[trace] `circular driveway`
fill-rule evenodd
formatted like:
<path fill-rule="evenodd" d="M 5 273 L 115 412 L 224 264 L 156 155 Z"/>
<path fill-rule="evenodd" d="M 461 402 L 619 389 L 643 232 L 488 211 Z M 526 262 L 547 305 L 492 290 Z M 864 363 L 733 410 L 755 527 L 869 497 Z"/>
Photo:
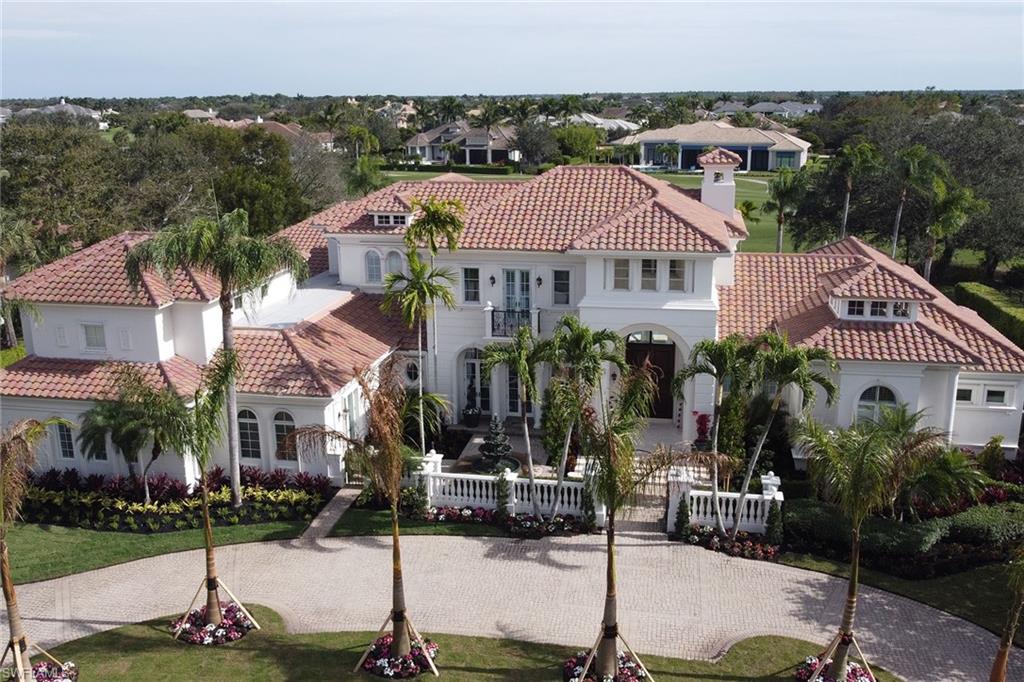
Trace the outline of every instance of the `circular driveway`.
<path fill-rule="evenodd" d="M 836 630 L 845 594 L 845 580 L 777 564 L 733 558 L 665 540 L 663 535 L 627 531 L 619 534 L 620 619 L 624 634 L 638 651 L 673 657 L 710 659 L 733 642 L 755 635 L 772 634 L 825 643 Z M 407 597 L 410 614 L 421 631 L 508 638 L 585 647 L 593 643 L 600 622 L 604 585 L 604 536 L 594 535 L 536 541 L 501 538 L 418 536 L 402 538 Z M 217 550 L 220 578 L 244 601 L 265 604 L 279 612 L 292 632 L 376 630 L 390 604 L 390 539 L 386 537 L 309 539 L 227 546 Z M 29 635 L 46 647 L 93 633 L 182 611 L 203 577 L 203 552 L 196 550 L 145 559 L 53 580 L 17 587 Z M 986 680 L 998 638 L 980 627 L 914 601 L 864 586 L 858 609 L 857 632 L 869 660 L 910 680 Z M 1010 679 L 1024 677 L 1024 655 L 1014 650 Z"/>

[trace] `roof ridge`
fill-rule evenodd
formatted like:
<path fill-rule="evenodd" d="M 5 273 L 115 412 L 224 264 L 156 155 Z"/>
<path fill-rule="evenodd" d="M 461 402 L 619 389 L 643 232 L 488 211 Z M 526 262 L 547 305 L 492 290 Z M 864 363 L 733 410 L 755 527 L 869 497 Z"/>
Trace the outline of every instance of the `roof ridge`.
<path fill-rule="evenodd" d="M 320 374 L 299 348 L 292 337 L 290 330 L 280 330 L 286 342 L 299 359 L 305 369 L 310 373 L 318 387 L 327 395 L 332 395 L 333 391 L 329 387 Z"/>
<path fill-rule="evenodd" d="M 151 286 L 147 279 L 149 272 L 148 270 L 141 272 L 140 283 L 145 290 L 150 300 L 154 305 L 158 306 L 162 305 L 153 291 Z M 126 256 L 130 253 L 130 247 L 126 244 L 122 244 L 122 248 Z M 173 288 L 168 287 L 172 293 L 172 301 L 173 299 Z"/>
<path fill-rule="evenodd" d="M 981 316 L 977 311 L 972 308 L 958 304 L 944 295 L 934 300 L 922 303 L 936 307 L 940 312 L 953 318 L 993 343 L 1023 359 L 1024 351 Z M 961 310 L 966 310 L 968 314 L 976 317 L 984 324 L 979 326 L 974 321 L 966 319 Z M 947 308 L 947 302 L 950 307 L 957 308 L 955 312 Z"/>
<path fill-rule="evenodd" d="M 976 364 L 983 365 L 985 360 L 974 351 L 966 341 L 958 336 L 953 332 L 939 325 L 932 320 L 925 316 L 918 315 L 916 322 L 921 323 L 924 328 L 941 337 L 950 343 L 958 347 L 961 351 L 975 359 Z"/>

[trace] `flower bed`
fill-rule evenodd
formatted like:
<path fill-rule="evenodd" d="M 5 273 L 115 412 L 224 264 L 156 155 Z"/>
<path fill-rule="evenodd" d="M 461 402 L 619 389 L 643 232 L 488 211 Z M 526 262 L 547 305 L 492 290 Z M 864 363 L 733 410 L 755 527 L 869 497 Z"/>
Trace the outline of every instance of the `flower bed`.
<path fill-rule="evenodd" d="M 740 531 L 735 542 L 721 539 L 714 528 L 709 526 L 690 526 L 686 533 L 673 535 L 673 539 L 686 542 L 690 544 L 700 546 L 713 551 L 725 553 L 734 556 L 757 560 L 776 561 L 781 547 L 765 542 L 762 536 Z"/>
<path fill-rule="evenodd" d="M 363 670 L 382 677 L 405 679 L 414 677 L 431 669 L 427 656 L 431 659 L 436 659 L 438 652 L 438 645 L 428 639 L 424 639 L 425 651 L 417 644 L 413 643 L 409 654 L 402 657 L 391 657 L 391 645 L 394 637 L 389 633 L 377 639 L 373 644 L 362 666 Z"/>
<path fill-rule="evenodd" d="M 72 662 L 68 661 L 60 665 L 50 661 L 44 661 L 33 664 L 32 668 L 32 679 L 36 682 L 76 682 L 79 677 L 79 672 L 76 665 Z"/>
<path fill-rule="evenodd" d="M 172 633 L 177 630 L 184 618 L 185 622 L 178 639 L 195 645 L 208 646 L 221 645 L 239 640 L 255 627 L 253 623 L 236 603 L 221 602 L 222 620 L 220 625 L 205 624 L 206 606 L 193 610 L 186 615 L 171 622 L 170 627 Z"/>
<path fill-rule="evenodd" d="M 571 515 L 558 515 L 548 521 L 528 514 L 505 515 L 493 510 L 480 507 L 461 507 L 443 506 L 428 508 L 423 517 L 426 521 L 437 523 L 455 523 L 488 524 L 505 528 L 511 536 L 525 538 L 539 538 L 549 536 L 564 536 L 586 533 L 590 531 L 582 519 Z"/>
<path fill-rule="evenodd" d="M 563 682 L 598 682 L 593 661 L 585 677 L 581 677 L 585 663 L 590 651 L 586 650 L 568 658 L 563 665 Z M 628 653 L 618 652 L 618 670 L 614 679 L 606 677 L 599 682 L 634 682 L 648 678 L 643 669 Z"/>
<path fill-rule="evenodd" d="M 864 667 L 857 663 L 850 661 L 847 665 L 847 673 L 844 681 L 838 681 L 836 677 L 829 672 L 833 663 L 832 659 L 829 659 L 822 674 L 817 678 L 823 682 L 874 682 L 874 678 L 867 671 Z M 819 662 L 820 657 L 808 656 L 797 668 L 794 675 L 796 680 L 800 682 L 805 682 L 810 679 Z"/>

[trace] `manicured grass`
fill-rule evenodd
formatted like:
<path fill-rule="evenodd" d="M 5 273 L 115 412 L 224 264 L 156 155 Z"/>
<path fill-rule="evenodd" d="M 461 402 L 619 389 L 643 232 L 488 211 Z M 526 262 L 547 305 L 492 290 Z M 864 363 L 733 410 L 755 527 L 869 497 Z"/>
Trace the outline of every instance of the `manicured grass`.
<path fill-rule="evenodd" d="M 252 606 L 248 607 L 264 629 L 251 632 L 239 642 L 219 647 L 202 647 L 174 642 L 168 632 L 169 617 L 97 634 L 58 647 L 54 652 L 61 660 L 74 660 L 82 672 L 82 679 L 115 681 L 144 679 L 150 682 L 193 679 L 242 680 L 249 682 L 289 680 L 374 680 L 364 673 L 350 673 L 373 634 L 366 632 L 328 633 L 287 635 L 281 617 L 267 608 Z M 548 681 L 561 679 L 561 662 L 576 651 L 569 647 L 504 640 L 423 633 L 438 642 L 440 649 L 437 663 L 443 679 L 453 682 Z M 756 637 L 739 642 L 717 663 L 671 659 L 653 656 L 643 657 L 655 680 L 792 680 L 795 665 L 809 654 L 815 654 L 821 646 L 782 637 Z M 897 678 L 881 672 L 877 679 L 890 682 Z M 386 612 L 387 604 L 380 604 L 381 612 Z"/>
<path fill-rule="evenodd" d="M 1003 567 L 999 565 L 990 565 L 947 576 L 923 580 L 909 580 L 892 576 L 882 572 L 862 567 L 860 573 L 861 583 L 901 595 L 958 616 L 1000 635 L 1008 608 L 1012 601 L 1011 592 L 1007 586 Z M 845 578 L 849 572 L 849 564 L 806 554 L 785 553 L 780 558 L 781 563 Z M 1018 631 L 1015 641 L 1018 646 L 1024 646 L 1024 632 Z"/>
<path fill-rule="evenodd" d="M 149 534 L 118 532 L 103 532 L 84 529 L 30 524 L 18 524 L 8 534 L 14 583 L 23 583 L 49 579 L 152 556 L 203 547 L 202 529 Z M 258 524 L 214 527 L 214 537 L 217 545 L 297 538 L 308 524 L 304 521 L 281 521 Z"/>
<path fill-rule="evenodd" d="M 339 537 L 391 535 L 390 511 L 349 508 L 342 516 L 331 530 L 330 536 Z M 507 535 L 502 529 L 486 524 L 452 523 L 437 523 L 419 520 L 401 519 L 400 530 L 402 535 L 486 536 L 503 536 Z"/>
<path fill-rule="evenodd" d="M 17 346 L 5 349 L 0 349 L 0 367 L 6 367 L 12 364 L 26 355 L 23 343 Z"/>

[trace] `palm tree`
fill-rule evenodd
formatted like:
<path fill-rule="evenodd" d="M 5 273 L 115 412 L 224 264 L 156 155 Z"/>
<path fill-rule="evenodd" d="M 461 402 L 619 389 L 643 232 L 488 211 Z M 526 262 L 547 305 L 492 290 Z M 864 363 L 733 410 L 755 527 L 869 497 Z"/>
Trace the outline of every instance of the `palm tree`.
<path fill-rule="evenodd" d="M 528 97 L 521 97 L 513 100 L 506 104 L 506 109 L 510 119 L 515 125 L 519 126 L 534 119 L 537 114 L 537 103 Z"/>
<path fill-rule="evenodd" d="M 500 103 L 494 100 L 485 100 L 478 108 L 477 113 L 470 117 L 472 125 L 484 129 L 489 137 L 492 128 L 498 125 L 505 117 L 503 109 Z"/>
<path fill-rule="evenodd" d="M 563 124 L 567 124 L 570 117 L 577 115 L 583 112 L 583 102 L 579 95 L 566 95 L 558 100 L 557 110 L 559 115 L 562 120 Z"/>
<path fill-rule="evenodd" d="M 462 152 L 462 148 L 456 143 L 452 142 L 448 142 L 441 145 L 441 150 L 446 154 L 446 163 L 450 168 L 453 162 L 454 157 Z"/>
<path fill-rule="evenodd" d="M 122 454 L 134 476 L 141 474 L 146 505 L 151 502 L 148 480 L 148 471 L 164 450 L 165 444 L 173 440 L 186 423 L 185 406 L 175 393 L 168 388 L 154 389 L 136 366 L 128 364 L 119 364 L 115 370 L 114 386 L 116 398 L 98 401 L 83 415 L 78 437 L 87 458 L 91 459 L 106 455 L 106 440 L 109 434 L 111 442 Z M 152 442 L 149 460 L 139 473 L 136 468 L 139 464 L 139 454 L 147 442 Z"/>
<path fill-rule="evenodd" d="M 208 471 L 213 456 L 212 449 L 222 438 L 226 403 L 238 371 L 238 362 L 233 350 L 221 349 L 204 370 L 202 380 L 194 395 L 192 408 L 185 412 L 186 417 L 180 432 L 172 433 L 167 444 L 183 457 L 192 457 L 198 468 L 203 524 L 206 572 L 205 587 L 207 595 L 205 617 L 206 624 L 219 625 L 222 620 L 210 509 Z M 232 411 L 227 421 L 232 422 L 236 413 Z"/>
<path fill-rule="evenodd" d="M 677 161 L 679 149 L 678 145 L 665 143 L 659 145 L 655 148 L 655 152 L 659 155 L 671 165 L 675 166 Z"/>
<path fill-rule="evenodd" d="M 336 133 L 344 116 L 341 109 L 336 101 L 329 101 L 316 115 L 316 119 L 325 129 L 333 134 Z"/>
<path fill-rule="evenodd" d="M 896 258 L 902 213 L 910 190 L 926 193 L 932 193 L 939 189 L 948 175 L 948 170 L 943 160 L 920 143 L 896 152 L 891 166 L 891 170 L 896 182 L 898 202 L 893 228 L 891 250 L 891 257 Z"/>
<path fill-rule="evenodd" d="M 219 298 L 224 349 L 233 356 L 235 347 L 232 321 L 234 296 L 248 292 L 259 295 L 261 284 L 282 271 L 288 271 L 297 282 L 308 277 L 308 267 L 304 257 L 289 240 L 255 233 L 250 227 L 245 209 L 237 209 L 215 220 L 200 217 L 190 224 L 167 227 L 133 248 L 126 258 L 127 276 L 134 287 L 141 286 L 146 272 L 156 269 L 166 276 L 177 269 L 209 271 L 217 280 L 220 287 Z M 233 506 L 238 507 L 242 503 L 238 436 L 236 387 L 232 376 L 227 391 L 227 408 L 231 418 L 227 420 L 229 461 Z"/>
<path fill-rule="evenodd" d="M 31 260 L 36 252 L 36 241 L 32 224 L 28 221 L 17 217 L 8 208 L 0 209 L 0 286 L 5 285 L 10 277 L 16 277 L 26 269 L 24 261 Z M 18 346 L 18 340 L 14 322 L 15 308 L 11 301 L 4 297 L 0 310 L 9 347 Z"/>
<path fill-rule="evenodd" d="M 28 477 L 35 460 L 35 450 L 51 425 L 68 423 L 63 420 L 53 419 L 42 421 L 31 419 L 23 419 L 8 426 L 0 436 L 0 579 L 6 606 L 10 639 L 7 648 L 12 652 L 18 682 L 29 682 L 32 678 L 30 658 L 27 652 L 28 643 L 11 574 L 9 552 L 7 540 L 8 533 L 18 516 L 28 483 Z"/>
<path fill-rule="evenodd" d="M 845 181 L 845 195 L 843 212 L 840 231 L 840 239 L 845 238 L 847 229 L 850 201 L 855 183 L 866 174 L 880 167 L 882 162 L 881 156 L 875 147 L 868 142 L 862 142 L 855 145 L 851 144 L 844 145 L 836 157 L 836 161 Z"/>
<path fill-rule="evenodd" d="M 1007 583 L 1013 594 L 1013 599 L 1010 605 L 991 672 L 989 682 L 1006 682 L 1006 676 L 1010 651 L 1012 647 L 1017 627 L 1024 612 L 1024 546 L 1020 546 L 1006 566 Z"/>
<path fill-rule="evenodd" d="M 465 212 L 464 204 L 458 199 L 437 199 L 430 196 L 426 201 L 415 197 L 412 201 L 412 209 L 417 215 L 405 233 L 405 241 L 408 248 L 414 250 L 422 243 L 428 250 L 430 269 L 434 269 L 436 256 L 442 243 L 451 254 L 458 249 L 458 241 L 464 229 L 463 216 Z M 436 298 L 431 299 L 432 357 L 433 387 L 437 391 L 438 383 L 438 332 L 436 314 Z"/>
<path fill-rule="evenodd" d="M 794 172 L 791 168 L 780 168 L 768 186 L 769 199 L 762 206 L 762 212 L 769 215 L 775 214 L 777 223 L 776 252 L 781 253 L 783 249 L 783 239 L 786 220 L 795 213 L 797 206 L 807 190 L 807 175 L 802 169 Z"/>
<path fill-rule="evenodd" d="M 930 281 L 937 243 L 940 239 L 947 240 L 959 232 L 972 217 L 988 210 L 988 202 L 976 198 L 968 187 L 955 187 L 947 190 L 943 188 L 938 194 L 932 208 L 932 220 L 926 229 L 928 237 L 928 245 L 923 270 L 923 276 Z"/>
<path fill-rule="evenodd" d="M 345 170 L 346 190 L 349 195 L 358 195 L 365 196 L 388 185 L 390 180 L 381 172 L 379 162 L 375 157 L 367 155 L 358 159 Z"/>
<path fill-rule="evenodd" d="M 420 259 L 415 247 L 407 251 L 408 273 L 400 272 L 388 273 L 385 279 L 385 293 L 381 308 L 386 311 L 399 311 L 406 326 L 415 331 L 417 338 L 417 356 L 421 370 L 418 374 L 419 422 L 421 455 L 426 455 L 426 444 L 425 427 L 423 419 L 423 363 L 422 342 L 424 321 L 432 315 L 434 302 L 439 300 L 449 309 L 454 308 L 455 302 L 450 287 L 454 281 L 454 277 L 450 270 L 434 268 Z"/>
<path fill-rule="evenodd" d="M 858 595 L 859 565 L 862 524 L 872 513 L 882 510 L 888 505 L 892 490 L 893 454 L 884 432 L 870 425 L 834 430 L 813 421 L 809 421 L 798 430 L 797 441 L 810 453 L 809 466 L 811 476 L 825 499 L 836 505 L 849 522 L 851 529 L 851 553 L 847 595 L 839 631 L 821 658 L 820 667 L 830 658 L 834 659 L 832 675 L 844 675 L 849 657 L 849 647 L 855 640 L 853 629 Z"/>
<path fill-rule="evenodd" d="M 802 397 L 802 409 L 806 411 L 815 399 L 816 385 L 825 391 L 827 405 L 833 405 L 839 389 L 828 374 L 817 370 L 814 365 L 824 365 L 826 372 L 839 370 L 833 355 L 826 349 L 791 345 L 785 336 L 770 332 L 762 335 L 753 342 L 757 349 L 752 361 L 752 376 L 763 386 L 774 386 L 775 390 L 771 400 L 769 412 L 761 434 L 753 451 L 750 455 L 736 507 L 737 511 L 729 539 L 736 540 L 741 515 L 754 471 L 773 422 L 781 408 L 784 392 L 792 386 L 800 390 Z"/>
<path fill-rule="evenodd" d="M 750 365 L 753 348 L 742 335 L 734 334 L 719 340 L 706 339 L 695 344 L 691 352 L 688 365 L 677 373 L 673 381 L 673 390 L 679 399 L 684 399 L 683 392 L 686 382 L 702 375 L 710 376 L 715 382 L 713 407 L 711 452 L 715 455 L 719 454 L 718 443 L 722 401 L 727 383 L 733 389 L 738 390 L 750 383 Z M 719 501 L 719 456 L 712 456 L 712 501 L 718 533 L 724 538 L 726 534 Z"/>
<path fill-rule="evenodd" d="M 366 127 L 355 125 L 350 125 L 346 131 L 346 136 L 355 146 L 355 154 L 357 161 L 361 156 L 361 152 L 365 152 L 369 154 L 379 151 L 380 145 L 378 138 Z"/>
<path fill-rule="evenodd" d="M 748 199 L 742 201 L 737 204 L 737 208 L 746 223 L 757 219 L 755 217 L 755 213 L 758 208 L 754 202 Z"/>
<path fill-rule="evenodd" d="M 504 365 L 517 376 L 519 406 L 522 417 L 531 500 L 534 514 L 538 519 L 542 517 L 532 458 L 532 448 L 530 439 L 528 405 L 534 402 L 536 398 L 535 372 L 537 363 L 541 361 L 540 349 L 528 324 L 519 327 L 509 342 L 494 342 L 485 346 L 483 356 L 483 370 L 489 374 L 498 365 Z"/>
<path fill-rule="evenodd" d="M 622 637 L 617 627 L 616 520 L 619 512 L 635 501 L 637 495 L 656 473 L 665 469 L 677 460 L 671 450 L 660 450 L 638 458 L 637 443 L 646 425 L 657 383 L 649 365 L 626 370 L 620 381 L 620 390 L 614 401 L 602 402 L 602 415 L 598 418 L 583 419 L 581 425 L 582 438 L 589 460 L 585 476 L 597 500 L 606 506 L 606 589 L 601 630 L 597 643 L 587 660 L 580 678 L 584 678 L 591 662 L 595 663 L 597 679 L 613 679 L 618 671 L 616 642 Z"/>
<path fill-rule="evenodd" d="M 465 115 L 465 107 L 460 100 L 452 96 L 444 96 L 437 101 L 436 112 L 441 121 L 445 123 L 453 122 Z"/>
<path fill-rule="evenodd" d="M 566 315 L 556 325 L 552 338 L 539 344 L 538 356 L 552 367 L 553 374 L 549 387 L 551 399 L 544 409 L 556 409 L 562 417 L 559 421 L 564 425 L 565 432 L 557 477 L 557 488 L 551 516 L 555 516 L 559 510 L 566 466 L 571 439 L 577 420 L 588 404 L 595 390 L 599 388 L 606 363 L 614 366 L 622 373 L 627 367 L 624 355 L 624 341 L 620 335 L 609 330 L 594 331 L 579 321 L 576 316 Z M 603 390 L 600 400 L 604 402 Z"/>

